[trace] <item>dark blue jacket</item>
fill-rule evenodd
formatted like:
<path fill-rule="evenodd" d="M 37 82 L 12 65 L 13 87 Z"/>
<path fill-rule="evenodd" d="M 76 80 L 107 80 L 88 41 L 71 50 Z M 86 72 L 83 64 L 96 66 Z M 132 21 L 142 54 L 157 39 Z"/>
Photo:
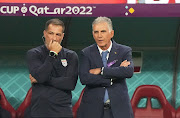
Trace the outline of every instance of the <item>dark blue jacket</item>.
<path fill-rule="evenodd" d="M 82 52 L 80 62 L 80 74 L 79 74 L 82 85 L 86 85 L 85 89 L 80 106 L 78 110 L 78 118 L 101 118 L 103 114 L 103 103 L 105 91 L 105 88 L 107 88 L 109 96 L 111 103 L 111 108 L 114 118 L 133 118 L 133 113 L 129 98 L 128 91 L 126 83 L 126 78 L 131 78 L 133 74 L 134 68 L 134 66 L 132 60 L 132 51 L 130 47 L 119 44 L 112 40 L 112 47 L 111 51 L 109 55 L 108 63 L 113 62 L 111 61 L 117 60 L 117 62 L 110 67 L 105 67 L 103 71 L 103 75 L 98 75 L 90 74 L 89 71 L 90 69 L 99 68 L 103 67 L 103 63 L 101 57 L 101 56 L 97 47 L 97 44 L 94 44 L 82 50 Z M 125 61 L 123 60 L 128 60 L 131 64 L 127 67 L 120 67 L 121 62 Z M 112 84 L 111 86 L 111 79 L 113 79 Z"/>

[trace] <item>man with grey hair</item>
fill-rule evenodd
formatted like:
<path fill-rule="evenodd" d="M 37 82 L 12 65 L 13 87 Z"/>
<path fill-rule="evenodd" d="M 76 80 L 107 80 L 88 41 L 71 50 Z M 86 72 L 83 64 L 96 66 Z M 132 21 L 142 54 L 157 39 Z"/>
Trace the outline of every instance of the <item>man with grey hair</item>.
<path fill-rule="evenodd" d="M 78 112 L 77 117 L 80 118 L 134 118 L 133 113 L 129 98 L 128 91 L 126 83 L 126 78 L 130 78 L 133 76 L 134 66 L 132 60 L 132 51 L 130 47 L 124 45 L 118 44 L 112 39 L 114 35 L 114 31 L 112 25 L 111 19 L 104 17 L 97 17 L 92 24 L 92 33 L 96 43 L 82 50 L 81 53 L 80 65 L 79 76 L 82 84 L 86 86 Z"/>
<path fill-rule="evenodd" d="M 26 110 L 24 118 L 73 118 L 72 109 L 72 103 L 71 105 L 72 94 L 71 92 L 75 87 L 78 77 L 78 58 L 77 53 L 73 51 L 62 47 L 61 45 L 64 35 L 64 28 L 65 28 L 64 24 L 61 20 L 57 19 L 51 19 L 46 22 L 45 29 L 43 32 L 44 36 L 44 44 L 35 48 L 31 49 L 27 52 L 27 59 L 29 71 L 30 75 L 29 75 L 32 86 L 32 95 L 30 108 Z"/>

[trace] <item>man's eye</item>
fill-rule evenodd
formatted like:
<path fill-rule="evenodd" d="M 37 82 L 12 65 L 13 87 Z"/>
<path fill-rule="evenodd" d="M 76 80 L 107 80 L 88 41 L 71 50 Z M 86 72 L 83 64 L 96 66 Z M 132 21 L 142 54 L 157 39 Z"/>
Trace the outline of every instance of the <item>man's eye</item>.
<path fill-rule="evenodd" d="M 61 36 L 61 34 L 57 34 L 57 36 Z"/>
<path fill-rule="evenodd" d="M 53 32 L 48 32 L 48 34 L 53 34 Z"/>

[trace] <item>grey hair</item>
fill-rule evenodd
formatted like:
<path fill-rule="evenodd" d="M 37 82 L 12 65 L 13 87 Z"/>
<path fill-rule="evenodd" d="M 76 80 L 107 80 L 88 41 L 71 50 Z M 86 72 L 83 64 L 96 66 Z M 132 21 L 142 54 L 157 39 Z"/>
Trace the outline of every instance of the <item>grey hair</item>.
<path fill-rule="evenodd" d="M 92 25 L 92 29 L 93 31 L 93 26 L 96 24 L 103 23 L 101 22 L 106 22 L 108 25 L 109 32 L 113 30 L 113 27 L 111 19 L 107 17 L 100 17 L 102 16 L 98 17 L 93 21 Z"/>

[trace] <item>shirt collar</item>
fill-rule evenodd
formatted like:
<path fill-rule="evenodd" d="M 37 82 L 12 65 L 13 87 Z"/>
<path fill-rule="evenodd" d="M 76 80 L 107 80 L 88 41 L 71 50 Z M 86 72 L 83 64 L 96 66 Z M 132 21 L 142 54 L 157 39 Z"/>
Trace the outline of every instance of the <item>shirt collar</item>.
<path fill-rule="evenodd" d="M 98 49 L 100 53 L 101 55 L 103 51 L 105 52 L 106 51 L 110 52 L 112 47 L 112 41 L 110 41 L 110 45 L 108 49 L 106 50 L 102 50 L 97 44 Z"/>

